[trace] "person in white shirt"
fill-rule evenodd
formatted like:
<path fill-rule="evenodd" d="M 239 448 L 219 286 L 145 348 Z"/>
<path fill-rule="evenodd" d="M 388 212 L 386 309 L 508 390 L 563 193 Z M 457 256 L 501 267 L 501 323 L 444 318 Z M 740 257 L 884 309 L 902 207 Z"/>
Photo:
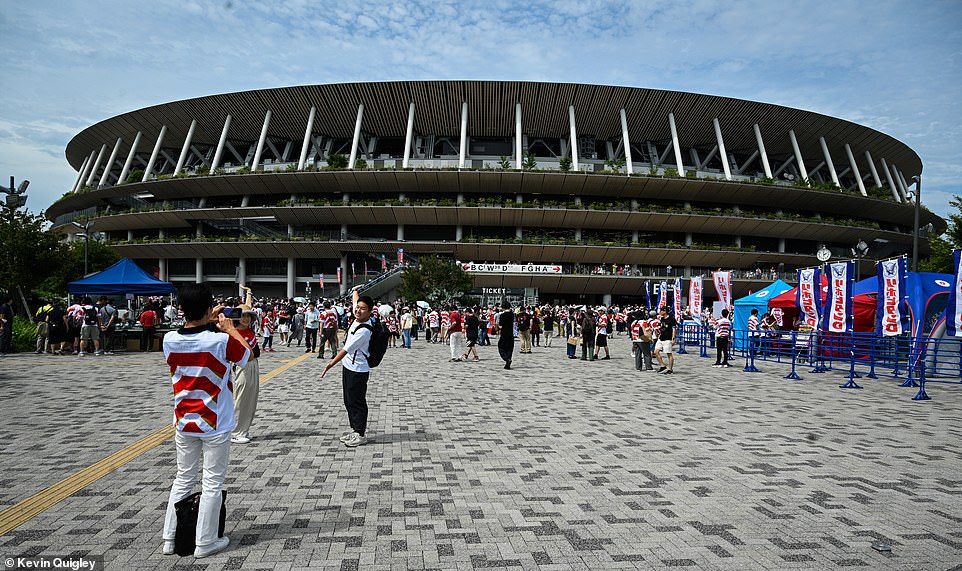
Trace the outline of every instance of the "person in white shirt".
<path fill-rule="evenodd" d="M 343 361 L 342 372 L 342 384 L 344 400 L 351 428 L 350 432 L 344 434 L 340 439 L 347 447 L 356 447 L 367 443 L 371 440 L 365 436 L 367 424 L 368 410 L 366 395 L 370 369 L 367 360 L 372 332 L 369 322 L 374 304 L 373 299 L 367 296 L 359 296 L 358 291 L 359 285 L 352 289 L 353 312 L 355 320 L 348 330 L 345 344 L 327 364 L 321 374 L 321 378 L 338 363 Z"/>

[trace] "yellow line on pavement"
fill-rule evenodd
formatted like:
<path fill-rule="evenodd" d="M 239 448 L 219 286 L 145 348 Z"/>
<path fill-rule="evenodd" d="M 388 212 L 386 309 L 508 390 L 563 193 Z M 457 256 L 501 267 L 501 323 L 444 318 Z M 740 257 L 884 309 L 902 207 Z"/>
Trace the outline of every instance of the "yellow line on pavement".
<path fill-rule="evenodd" d="M 4 535 L 92 483 L 153 449 L 173 436 L 173 427 L 168 425 L 137 441 L 49 487 L 0 512 L 0 536 Z M 262 376 L 261 385 L 314 355 L 306 354 L 290 360 Z"/>

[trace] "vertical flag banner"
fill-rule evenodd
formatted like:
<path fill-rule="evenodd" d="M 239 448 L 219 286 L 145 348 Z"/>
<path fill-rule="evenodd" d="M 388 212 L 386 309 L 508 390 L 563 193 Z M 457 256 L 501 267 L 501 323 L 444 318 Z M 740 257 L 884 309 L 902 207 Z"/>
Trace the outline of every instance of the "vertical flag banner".
<path fill-rule="evenodd" d="M 366 278 L 368 274 L 368 264 L 367 260 L 365 260 L 364 265 L 364 277 Z"/>
<path fill-rule="evenodd" d="M 645 288 L 646 307 L 651 308 L 650 281 L 646 279 L 645 284 Z"/>
<path fill-rule="evenodd" d="M 342 272 L 340 267 L 338 267 L 336 271 L 336 275 L 337 283 L 340 284 L 342 283 Z"/>
<path fill-rule="evenodd" d="M 960 261 L 962 261 L 962 250 L 955 250 L 953 253 L 954 270 L 953 274 L 954 278 L 949 295 L 947 309 L 946 332 L 948 336 L 962 336 L 962 267 L 960 267 Z"/>
<path fill-rule="evenodd" d="M 674 316 L 676 320 L 681 320 L 682 312 L 682 291 L 681 278 L 675 278 L 673 292 L 673 296 Z"/>
<path fill-rule="evenodd" d="M 713 275 L 714 286 L 719 299 L 730 312 L 733 307 L 733 300 L 731 284 L 731 274 L 730 270 L 725 272 L 714 272 Z"/>
<path fill-rule="evenodd" d="M 666 292 L 667 290 L 667 281 L 660 281 L 659 288 L 656 305 L 656 309 L 660 311 L 661 307 L 663 307 L 667 302 Z"/>
<path fill-rule="evenodd" d="M 356 277 L 355 264 L 356 263 L 352 262 L 351 263 L 352 281 L 356 281 Z"/>
<path fill-rule="evenodd" d="M 796 296 L 796 306 L 801 310 L 801 317 L 809 327 L 818 328 L 821 296 L 820 294 L 821 280 L 821 273 L 820 268 L 798 269 L 798 286 Z"/>
<path fill-rule="evenodd" d="M 897 336 L 906 331 L 909 318 L 906 301 L 907 265 L 904 257 L 879 262 L 877 267 L 878 291 L 876 317 L 876 334 L 883 336 Z"/>
<path fill-rule="evenodd" d="M 322 273 L 320 274 L 319 275 L 319 283 L 321 291 L 323 292 L 325 286 L 324 283 L 324 274 Z"/>
<path fill-rule="evenodd" d="M 689 305 L 692 316 L 700 319 L 702 311 L 702 292 L 703 290 L 702 277 L 698 276 L 699 277 L 692 277 L 690 281 L 689 294 Z"/>
<path fill-rule="evenodd" d="M 403 248 L 399 248 L 397 254 L 398 264 L 403 266 L 404 252 Z"/>
<path fill-rule="evenodd" d="M 826 264 L 828 275 L 828 291 L 823 319 L 823 326 L 827 331 L 839 333 L 851 331 L 853 326 L 852 311 L 852 292 L 854 268 L 854 261 Z"/>
<path fill-rule="evenodd" d="M 381 260 L 381 268 L 382 272 L 387 270 L 388 269 L 387 264 L 386 255 L 382 253 Z"/>

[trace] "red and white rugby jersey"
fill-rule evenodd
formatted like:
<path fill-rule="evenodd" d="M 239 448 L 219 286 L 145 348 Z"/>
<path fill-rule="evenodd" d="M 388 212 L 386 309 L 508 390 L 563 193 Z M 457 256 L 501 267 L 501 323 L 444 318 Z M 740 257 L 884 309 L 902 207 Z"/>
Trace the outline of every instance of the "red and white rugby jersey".
<path fill-rule="evenodd" d="M 631 328 L 631 335 L 632 341 L 641 341 L 642 335 L 642 328 L 643 324 L 641 320 L 637 320 L 632 323 Z"/>
<path fill-rule="evenodd" d="M 727 337 L 730 335 L 732 323 L 728 318 L 719 318 L 716 322 L 716 336 L 721 337 Z"/>
<path fill-rule="evenodd" d="M 759 327 L 759 319 L 756 314 L 749 317 L 747 324 L 748 330 L 753 331 L 757 331 Z"/>
<path fill-rule="evenodd" d="M 437 312 L 431 312 L 428 317 L 430 327 L 434 328 L 438 327 L 439 321 L 439 317 Z"/>
<path fill-rule="evenodd" d="M 440 323 L 441 327 L 448 327 L 450 323 L 450 317 L 449 312 L 443 310 L 440 314 Z"/>
<path fill-rule="evenodd" d="M 171 332 L 164 336 L 163 345 L 166 360 L 170 368 L 174 397 L 174 424 L 177 431 L 184 435 L 203 437 L 214 436 L 231 431 L 236 425 L 234 414 L 233 388 L 230 363 L 235 363 L 241 367 L 245 366 L 250 356 L 250 350 L 239 341 L 225 333 L 212 331 L 204 326 Z"/>
<path fill-rule="evenodd" d="M 643 319 L 638 321 L 651 338 L 653 338 L 655 330 L 657 326 L 657 320 Z"/>
<path fill-rule="evenodd" d="M 328 309 L 323 313 L 323 317 L 322 328 L 326 329 L 333 328 L 337 328 L 338 316 L 334 309 Z"/>

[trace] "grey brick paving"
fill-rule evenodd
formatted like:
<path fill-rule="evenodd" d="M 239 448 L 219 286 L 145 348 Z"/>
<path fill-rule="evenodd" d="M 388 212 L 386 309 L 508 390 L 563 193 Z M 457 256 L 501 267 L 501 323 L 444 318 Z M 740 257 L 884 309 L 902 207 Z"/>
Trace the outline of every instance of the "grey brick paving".
<path fill-rule="evenodd" d="M 307 359 L 262 386 L 252 445 L 233 447 L 228 483 L 228 551 L 204 561 L 160 554 L 160 531 L 174 465 L 171 441 L 146 453 L 0 538 L 0 555 L 103 555 L 111 569 L 525 569 L 950 569 L 962 563 L 962 451 L 958 444 L 962 399 L 960 387 L 931 388 L 932 402 L 918 403 L 893 380 L 863 381 L 864 391 L 839 391 L 840 375 L 810 375 L 803 381 L 784 381 L 788 367 L 763 363 L 759 374 L 709 368 L 710 359 L 679 355 L 674 377 L 634 372 L 623 337 L 614 339 L 611 361 L 586 362 L 564 359 L 564 347 L 536 348 L 532 355 L 517 355 L 512 372 L 502 370 L 494 348 L 483 347 L 481 363 L 449 363 L 447 348 L 419 343 L 411 351 L 393 350 L 373 374 L 369 395 L 374 443 L 352 450 L 335 441 L 346 426 L 338 374 L 320 382 L 318 360 Z M 9 506 L 153 432 L 168 421 L 172 399 L 161 355 L 132 354 L 100 358 L 13 356 L 0 360 L 0 387 L 7 396 L 0 405 L 0 508 Z M 283 348 L 262 358 L 262 374 L 303 353 Z M 870 548 L 875 540 L 892 544 L 891 554 Z"/>

